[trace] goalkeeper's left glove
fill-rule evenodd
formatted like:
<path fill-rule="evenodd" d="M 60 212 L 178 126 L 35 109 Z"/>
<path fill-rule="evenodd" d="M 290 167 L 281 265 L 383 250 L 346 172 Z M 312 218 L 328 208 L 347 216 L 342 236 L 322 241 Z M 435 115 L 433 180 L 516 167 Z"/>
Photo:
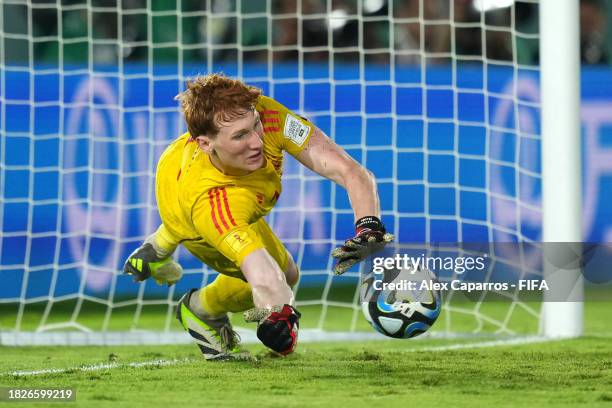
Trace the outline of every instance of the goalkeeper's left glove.
<path fill-rule="evenodd" d="M 332 256 L 338 260 L 333 270 L 336 275 L 341 275 L 357 263 L 362 261 L 370 255 L 383 249 L 386 244 L 394 240 L 394 236 L 386 231 L 384 226 L 380 220 L 374 216 L 368 216 L 360 219 L 355 223 L 356 231 L 356 236 L 346 241 L 342 246 L 337 248 L 332 251 Z"/>
<path fill-rule="evenodd" d="M 141 282 L 152 276 L 158 285 L 166 284 L 170 286 L 174 284 L 181 279 L 183 272 L 182 267 L 172 259 L 171 255 L 156 246 L 154 234 L 146 240 L 142 246 L 138 248 L 129 256 L 124 265 L 124 273 L 134 276 L 134 282 Z"/>

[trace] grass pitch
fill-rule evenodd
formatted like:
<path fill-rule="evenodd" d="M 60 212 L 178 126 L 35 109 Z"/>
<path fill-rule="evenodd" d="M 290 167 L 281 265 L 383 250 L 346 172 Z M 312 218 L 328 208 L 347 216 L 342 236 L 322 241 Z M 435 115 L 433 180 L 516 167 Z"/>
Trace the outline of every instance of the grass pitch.
<path fill-rule="evenodd" d="M 246 347 L 259 357 L 257 362 L 204 362 L 195 345 L 167 346 L 77 347 L 0 347 L 0 386 L 19 387 L 71 387 L 77 389 L 77 402 L 56 405 L 96 407 L 227 406 L 285 407 L 368 406 L 410 406 L 445 407 L 504 406 L 572 407 L 577 405 L 612 407 L 612 330 L 609 323 L 610 302 L 586 303 L 586 336 L 580 339 L 516 345 L 485 347 L 492 344 L 482 339 L 444 340 L 434 339 L 412 340 L 390 340 L 356 343 L 301 343 L 296 353 L 286 358 L 271 357 L 260 344 Z M 59 371 L 32 375 L 13 375 L 14 371 L 36 371 L 59 369 Z M 38 406 L 42 403 L 18 403 L 19 407 Z M 0 406 L 14 406 L 15 403 L 0 402 Z M 147 365 L 129 365 L 143 362 Z"/>
<path fill-rule="evenodd" d="M 588 337 L 583 339 L 527 345 L 451 350 L 444 350 L 445 341 L 418 341 L 408 346 L 405 341 L 386 341 L 356 344 L 301 344 L 298 352 L 288 358 L 274 358 L 266 356 L 261 346 L 249 347 L 261 356 L 257 362 L 229 362 L 209 363 L 201 361 L 194 346 L 138 347 L 94 347 L 58 348 L 49 347 L 2 349 L 2 371 L 68 367 L 105 362 L 125 363 L 158 359 L 177 360 L 175 365 L 154 364 L 140 367 L 123 366 L 92 371 L 72 369 L 65 372 L 30 376 L 1 376 L 0 385 L 14 387 L 74 387 L 78 392 L 76 406 L 98 407 L 209 406 L 248 407 L 405 406 L 451 407 L 466 406 L 573 406 L 582 405 L 612 407 L 612 343 L 609 338 Z"/>

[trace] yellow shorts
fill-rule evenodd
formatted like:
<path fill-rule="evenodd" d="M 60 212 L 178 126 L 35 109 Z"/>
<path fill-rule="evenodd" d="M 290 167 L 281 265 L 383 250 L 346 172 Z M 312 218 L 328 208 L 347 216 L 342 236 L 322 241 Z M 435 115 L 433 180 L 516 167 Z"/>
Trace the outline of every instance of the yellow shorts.
<path fill-rule="evenodd" d="M 182 243 L 192 254 L 211 268 L 222 274 L 242 279 L 245 279 L 240 269 L 237 265 L 214 248 L 207 244 L 203 239 L 199 241 L 183 241 Z M 263 243 L 264 247 L 281 268 L 281 271 L 286 271 L 289 262 L 287 250 L 279 239 L 273 232 L 263 218 L 251 225 Z"/>

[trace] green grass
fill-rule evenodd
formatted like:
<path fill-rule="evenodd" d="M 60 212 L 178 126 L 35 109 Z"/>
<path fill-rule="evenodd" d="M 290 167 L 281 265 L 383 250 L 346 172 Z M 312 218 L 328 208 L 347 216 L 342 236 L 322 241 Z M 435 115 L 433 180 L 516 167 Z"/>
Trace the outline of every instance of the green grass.
<path fill-rule="evenodd" d="M 309 407 L 328 406 L 420 406 L 435 407 L 512 406 L 573 407 L 578 405 L 612 407 L 612 329 L 609 317 L 612 303 L 599 301 L 585 303 L 585 337 L 580 339 L 521 345 L 453 350 L 431 349 L 461 343 L 468 344 L 480 340 L 467 338 L 459 341 L 433 339 L 413 340 L 392 340 L 373 342 L 300 344 L 296 353 L 286 358 L 271 358 L 260 344 L 246 347 L 259 357 L 257 362 L 210 363 L 202 360 L 195 345 L 130 347 L 0 347 L 0 386 L 23 387 L 72 387 L 77 389 L 77 402 L 68 406 L 106 407 L 217 406 Z M 62 373 L 27 376 L 2 375 L 17 370 L 42 370 L 52 368 L 69 369 Z M 86 372 L 74 368 L 110 362 L 118 363 L 119 367 Z M 180 360 L 174 365 L 127 366 L 132 362 L 158 360 Z M 19 407 L 41 405 L 20 403 Z M 0 406 L 14 406 L 14 404 L 0 402 Z"/>
<path fill-rule="evenodd" d="M 589 337 L 583 339 L 521 346 L 445 351 L 407 351 L 407 346 L 411 349 L 433 345 L 426 342 L 384 341 L 359 344 L 303 344 L 297 353 L 287 358 L 262 357 L 256 362 L 207 363 L 198 359 L 194 347 L 168 346 L 164 347 L 58 348 L 53 347 L 0 349 L 3 355 L 1 370 L 73 366 L 106 362 L 111 353 L 122 363 L 155 359 L 187 359 L 184 363 L 172 366 L 126 367 L 96 371 L 73 371 L 29 377 L 0 376 L 0 385 L 20 387 L 72 387 L 77 389 L 77 406 L 97 407 L 118 406 L 140 407 L 193 405 L 210 406 L 316 407 L 321 406 L 427 406 L 435 407 L 488 406 L 575 406 L 580 405 L 610 407 L 612 403 L 612 347 L 609 339 Z M 252 346 L 252 352 L 264 352 L 260 346 Z"/>

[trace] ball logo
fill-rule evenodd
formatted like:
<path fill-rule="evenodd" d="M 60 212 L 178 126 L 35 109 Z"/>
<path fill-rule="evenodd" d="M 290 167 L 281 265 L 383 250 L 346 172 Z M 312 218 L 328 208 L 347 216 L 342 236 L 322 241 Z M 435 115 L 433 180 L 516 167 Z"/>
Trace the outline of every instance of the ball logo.
<path fill-rule="evenodd" d="M 408 303 L 397 301 L 393 304 L 393 307 L 397 309 L 400 313 L 410 319 L 416 310 L 416 309 L 417 308 L 413 307 L 413 303 Z"/>

